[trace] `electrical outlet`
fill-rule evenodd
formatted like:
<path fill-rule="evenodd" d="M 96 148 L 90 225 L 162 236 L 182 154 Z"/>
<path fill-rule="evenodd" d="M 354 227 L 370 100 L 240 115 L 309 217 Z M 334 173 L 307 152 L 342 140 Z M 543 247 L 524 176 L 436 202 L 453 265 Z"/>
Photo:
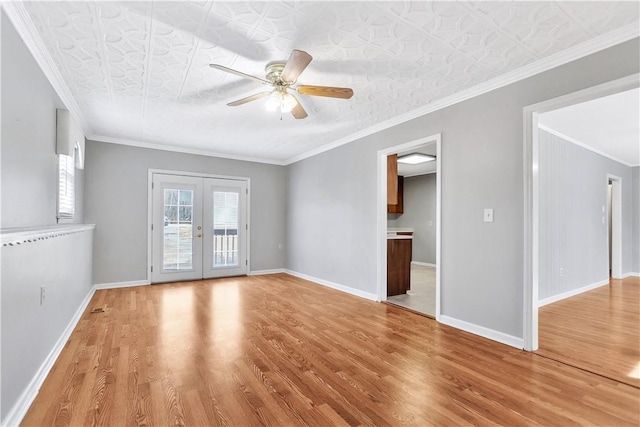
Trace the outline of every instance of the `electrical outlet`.
<path fill-rule="evenodd" d="M 560 276 L 563 277 L 564 275 L 564 269 L 562 268 L 560 268 Z"/>
<path fill-rule="evenodd" d="M 46 288 L 45 286 L 41 286 L 40 289 L 40 305 L 43 305 L 45 300 L 46 294 Z"/>
<path fill-rule="evenodd" d="M 283 244 L 281 243 L 278 244 L 278 249 L 281 250 L 283 249 Z"/>

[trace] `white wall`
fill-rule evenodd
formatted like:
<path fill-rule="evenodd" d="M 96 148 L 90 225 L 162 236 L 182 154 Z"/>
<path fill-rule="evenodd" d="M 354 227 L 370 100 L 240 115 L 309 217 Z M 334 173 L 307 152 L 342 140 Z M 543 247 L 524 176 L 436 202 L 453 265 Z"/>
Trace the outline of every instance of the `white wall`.
<path fill-rule="evenodd" d="M 86 221 L 96 224 L 94 267 L 94 284 L 100 284 L 146 280 L 147 276 L 147 249 L 148 169 L 159 169 L 245 177 L 251 178 L 250 204 L 251 226 L 250 255 L 251 271 L 281 269 L 284 265 L 284 249 L 278 250 L 278 243 L 285 243 L 285 168 L 280 166 L 163 151 L 91 141 L 87 141 L 85 162 L 86 170 Z"/>
<path fill-rule="evenodd" d="M 609 277 L 608 230 L 606 216 L 602 209 L 607 206 L 608 174 L 620 177 L 622 181 L 622 274 L 633 270 L 632 254 L 633 248 L 632 215 L 634 189 L 631 168 L 590 151 L 543 130 L 539 130 L 540 226 L 540 261 L 539 296 L 541 300 L 607 281 Z"/>
<path fill-rule="evenodd" d="M 409 177 L 404 179 L 404 213 L 398 216 L 396 222 L 396 227 L 409 227 L 414 229 L 412 245 L 412 261 L 434 264 L 436 263 L 436 181 L 437 175 L 433 173 L 424 175 Z"/>
<path fill-rule="evenodd" d="M 330 281 L 361 292 L 376 293 L 376 238 L 377 150 L 442 132 L 442 315 L 515 337 L 523 336 L 524 215 L 523 176 L 523 110 L 525 106 L 636 73 L 640 63 L 638 38 L 565 65 L 363 138 L 289 166 L 287 218 L 287 269 Z M 483 223 L 483 208 L 494 208 L 495 223 Z"/>

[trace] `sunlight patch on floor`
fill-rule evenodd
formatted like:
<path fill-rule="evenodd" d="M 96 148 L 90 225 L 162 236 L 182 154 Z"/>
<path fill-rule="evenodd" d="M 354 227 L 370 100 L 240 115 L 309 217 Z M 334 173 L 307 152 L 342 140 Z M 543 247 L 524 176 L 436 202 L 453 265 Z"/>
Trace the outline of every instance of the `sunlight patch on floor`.
<path fill-rule="evenodd" d="M 634 369 L 627 375 L 630 377 L 636 379 L 640 379 L 640 362 L 638 362 L 638 363 Z"/>

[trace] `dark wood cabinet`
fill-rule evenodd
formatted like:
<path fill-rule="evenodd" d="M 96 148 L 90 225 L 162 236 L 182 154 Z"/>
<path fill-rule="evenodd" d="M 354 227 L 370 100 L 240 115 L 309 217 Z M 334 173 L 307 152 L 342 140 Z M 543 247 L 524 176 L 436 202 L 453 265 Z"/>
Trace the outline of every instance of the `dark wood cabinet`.
<path fill-rule="evenodd" d="M 387 205 L 396 205 L 398 202 L 398 189 L 397 158 L 397 154 L 387 156 Z"/>
<path fill-rule="evenodd" d="M 387 296 L 405 294 L 410 288 L 411 262 L 412 256 L 412 239 L 387 239 Z"/>
<path fill-rule="evenodd" d="M 390 213 L 403 214 L 403 198 L 404 176 L 397 176 L 397 204 L 387 204 L 387 212 Z"/>

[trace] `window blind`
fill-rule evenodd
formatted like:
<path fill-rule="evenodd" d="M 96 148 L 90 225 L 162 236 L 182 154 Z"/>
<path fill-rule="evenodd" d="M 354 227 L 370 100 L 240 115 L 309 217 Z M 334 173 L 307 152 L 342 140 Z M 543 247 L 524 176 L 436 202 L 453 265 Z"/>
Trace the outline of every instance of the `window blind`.
<path fill-rule="evenodd" d="M 238 226 L 238 216 L 239 194 L 235 192 L 221 192 L 215 191 L 213 199 L 214 207 L 213 211 L 214 223 L 214 229 L 236 229 Z"/>
<path fill-rule="evenodd" d="M 75 162 L 74 155 L 67 155 L 62 154 L 58 155 L 59 166 L 58 209 L 58 219 L 73 219 L 75 212 L 75 190 L 74 186 L 75 182 Z"/>

